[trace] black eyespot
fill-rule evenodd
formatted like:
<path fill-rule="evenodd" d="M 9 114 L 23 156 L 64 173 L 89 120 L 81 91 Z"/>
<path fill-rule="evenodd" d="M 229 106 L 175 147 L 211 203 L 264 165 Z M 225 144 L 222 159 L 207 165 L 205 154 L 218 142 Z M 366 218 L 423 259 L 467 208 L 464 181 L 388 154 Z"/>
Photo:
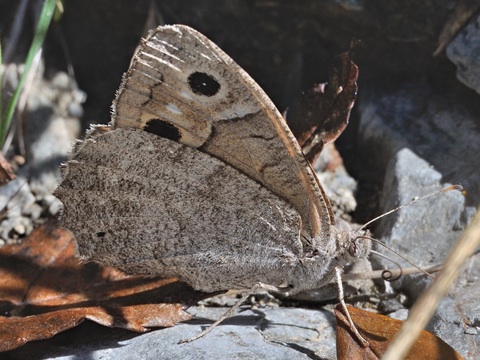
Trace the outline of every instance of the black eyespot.
<path fill-rule="evenodd" d="M 162 137 L 177 141 L 181 138 L 181 134 L 177 127 L 169 122 L 163 121 L 159 119 L 153 119 L 148 121 L 146 126 L 142 129 L 146 131 Z"/>
<path fill-rule="evenodd" d="M 202 95 L 210 97 L 218 93 L 221 86 L 219 82 L 212 76 L 208 74 L 201 72 L 193 72 L 188 78 L 188 83 L 191 89 L 194 93 L 198 95 Z"/>
<path fill-rule="evenodd" d="M 106 232 L 105 232 L 101 231 L 103 232 L 97 232 L 96 235 L 98 237 L 104 237 L 106 234 Z"/>

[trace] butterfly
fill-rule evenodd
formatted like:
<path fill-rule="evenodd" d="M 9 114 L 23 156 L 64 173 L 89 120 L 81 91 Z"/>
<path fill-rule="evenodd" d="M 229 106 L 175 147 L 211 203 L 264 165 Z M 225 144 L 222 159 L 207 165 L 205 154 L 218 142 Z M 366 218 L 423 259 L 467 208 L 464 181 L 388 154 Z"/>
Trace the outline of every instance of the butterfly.
<path fill-rule="evenodd" d="M 156 28 L 140 44 L 113 103 L 112 119 L 109 125 L 92 127 L 84 141 L 76 143 L 72 158 L 62 167 L 62 182 L 54 193 L 64 204 L 61 225 L 75 233 L 80 257 L 117 268 L 129 274 L 175 276 L 198 290 L 207 292 L 249 288 L 259 283 L 285 289 L 292 293 L 320 287 L 331 280 L 336 270 L 368 255 L 371 242 L 360 238 L 344 224 L 336 223 L 330 203 L 312 168 L 280 113 L 269 98 L 247 73 L 209 39 L 189 26 L 173 25 Z"/>

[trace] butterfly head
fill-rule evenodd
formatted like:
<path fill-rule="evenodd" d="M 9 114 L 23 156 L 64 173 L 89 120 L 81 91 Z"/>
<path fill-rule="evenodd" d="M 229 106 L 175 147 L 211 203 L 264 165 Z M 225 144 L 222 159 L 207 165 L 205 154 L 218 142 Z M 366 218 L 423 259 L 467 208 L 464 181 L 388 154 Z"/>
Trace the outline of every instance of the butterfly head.
<path fill-rule="evenodd" d="M 336 238 L 336 258 L 338 266 L 344 267 L 353 263 L 359 260 L 367 258 L 371 249 L 371 242 L 368 238 L 367 234 L 363 234 L 363 232 L 354 231 L 345 226 L 338 226 L 334 235 Z"/>

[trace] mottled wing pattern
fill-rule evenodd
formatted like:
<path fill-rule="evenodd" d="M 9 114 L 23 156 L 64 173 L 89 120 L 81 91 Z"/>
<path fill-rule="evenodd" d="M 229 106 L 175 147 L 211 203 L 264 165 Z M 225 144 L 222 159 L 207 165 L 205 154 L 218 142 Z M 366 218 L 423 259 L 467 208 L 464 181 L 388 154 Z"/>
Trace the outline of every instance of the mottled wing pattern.
<path fill-rule="evenodd" d="M 334 222 L 330 205 L 310 166 L 304 157 L 299 146 L 279 112 L 268 97 L 246 72 L 205 36 L 186 26 L 176 25 L 160 27 L 152 32 L 140 45 L 115 100 L 113 107 L 113 127 L 135 127 L 189 145 L 226 162 L 287 201 L 298 211 L 302 219 L 302 234 L 307 239 L 304 245 L 308 249 L 313 250 L 327 243 L 331 236 L 331 227 Z"/>
<path fill-rule="evenodd" d="M 63 181 L 54 194 L 64 203 L 62 225 L 75 234 L 82 257 L 115 267 L 128 273 L 176 276 L 197 289 L 209 292 L 234 288 L 249 288 L 259 281 L 278 286 L 285 281 L 298 265 L 303 249 L 300 239 L 300 216 L 289 204 L 237 170 L 217 159 L 185 145 L 136 129 L 117 129 L 108 131 L 104 128 L 76 146 L 74 156 L 62 170 Z"/>

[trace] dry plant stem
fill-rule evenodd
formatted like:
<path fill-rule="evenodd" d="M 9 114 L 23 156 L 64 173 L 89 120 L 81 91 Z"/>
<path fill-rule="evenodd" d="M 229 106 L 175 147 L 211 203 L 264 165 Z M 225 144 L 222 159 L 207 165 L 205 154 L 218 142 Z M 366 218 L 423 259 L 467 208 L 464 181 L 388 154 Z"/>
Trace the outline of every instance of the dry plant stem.
<path fill-rule="evenodd" d="M 256 284 L 250 289 L 246 292 L 242 294 L 241 298 L 226 312 L 216 321 L 207 328 L 195 336 L 191 338 L 180 340 L 178 344 L 186 343 L 194 341 L 206 335 L 214 329 L 218 325 L 223 321 L 232 316 L 236 312 L 239 307 L 245 300 L 262 286 L 260 283 Z"/>
<path fill-rule="evenodd" d="M 448 291 L 451 285 L 457 276 L 464 263 L 476 250 L 480 245 L 480 207 L 469 227 L 465 230 L 447 259 L 445 263 L 444 268 L 433 283 L 415 304 L 411 310 L 408 318 L 394 338 L 391 344 L 384 355 L 383 360 L 403 359 L 422 330 L 431 318 L 440 301 Z"/>
<path fill-rule="evenodd" d="M 350 325 L 351 330 L 352 330 L 357 338 L 361 343 L 361 344 L 365 349 L 370 346 L 369 342 L 361 336 L 356 327 L 351 317 L 344 300 L 344 295 L 342 281 L 342 268 L 338 267 L 335 267 L 335 277 L 338 290 L 338 295 L 340 303 L 341 304 Z"/>
<path fill-rule="evenodd" d="M 393 277 L 395 277 L 420 273 L 424 271 L 431 274 L 439 271 L 443 268 L 443 264 L 437 264 L 433 265 L 421 267 L 422 271 L 417 268 L 413 267 L 398 269 L 386 269 L 391 273 Z M 376 270 L 363 273 L 351 273 L 343 274 L 342 277 L 343 280 L 353 280 L 376 279 L 382 279 L 383 277 L 382 275 L 385 270 Z"/>

